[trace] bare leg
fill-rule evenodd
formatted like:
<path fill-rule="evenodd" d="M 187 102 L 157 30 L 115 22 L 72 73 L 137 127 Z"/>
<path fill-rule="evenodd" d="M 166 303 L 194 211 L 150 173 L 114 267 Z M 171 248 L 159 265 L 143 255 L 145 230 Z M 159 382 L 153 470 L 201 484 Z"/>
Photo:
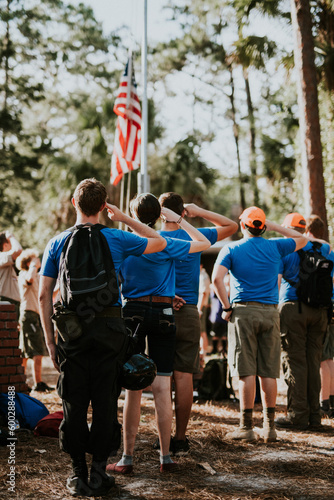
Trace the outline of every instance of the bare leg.
<path fill-rule="evenodd" d="M 34 383 L 37 384 L 42 381 L 41 373 L 42 369 L 42 360 L 43 356 L 38 355 L 33 357 L 33 373 Z"/>
<path fill-rule="evenodd" d="M 158 429 L 161 453 L 164 456 L 169 455 L 170 440 L 171 436 L 172 414 L 172 404 L 170 392 L 171 378 L 168 376 L 160 376 L 158 375 L 152 384 L 152 389 L 154 397 L 155 403 L 156 420 Z"/>
<path fill-rule="evenodd" d="M 328 400 L 331 393 L 330 388 L 331 390 L 331 378 L 330 367 L 331 366 L 326 362 L 331 360 L 326 360 L 321 362 L 320 369 L 321 381 L 321 385 L 320 400 L 323 401 Z"/>
<path fill-rule="evenodd" d="M 176 425 L 175 440 L 186 440 L 186 433 L 188 422 L 190 417 L 193 400 L 193 376 L 191 373 L 187 373 L 176 371 L 174 371 L 175 393 L 175 407 Z"/>
<path fill-rule="evenodd" d="M 262 400 L 263 402 L 263 406 L 267 408 L 274 408 L 276 404 L 277 392 L 277 380 L 273 378 L 260 377 L 261 393 Z"/>
<path fill-rule="evenodd" d="M 22 366 L 24 370 L 24 373 L 26 373 L 26 369 L 28 360 L 28 358 L 22 358 Z"/>
<path fill-rule="evenodd" d="M 253 409 L 254 405 L 256 387 L 255 382 L 255 376 L 248 376 L 244 377 L 239 377 L 239 389 L 240 409 L 242 410 L 249 409 Z"/>
<path fill-rule="evenodd" d="M 139 425 L 140 417 L 141 403 L 141 399 L 142 391 L 132 391 L 126 390 L 125 401 L 123 413 L 123 418 L 124 432 L 123 436 L 124 442 L 124 454 L 132 457 L 134 449 L 135 441 Z"/>

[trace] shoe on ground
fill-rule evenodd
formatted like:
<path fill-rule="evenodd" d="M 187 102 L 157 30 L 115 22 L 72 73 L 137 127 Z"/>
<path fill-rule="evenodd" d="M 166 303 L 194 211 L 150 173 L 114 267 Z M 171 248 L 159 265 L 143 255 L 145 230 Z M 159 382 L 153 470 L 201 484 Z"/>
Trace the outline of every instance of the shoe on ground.
<path fill-rule="evenodd" d="M 173 454 L 173 455 L 180 456 L 185 456 L 189 453 L 190 447 L 188 437 L 184 440 L 176 440 L 175 437 L 173 439 L 172 437 L 170 449 Z"/>
<path fill-rule="evenodd" d="M 66 487 L 69 492 L 72 496 L 91 496 L 91 490 L 89 486 L 88 485 L 86 480 L 80 477 L 76 476 L 72 476 L 72 477 L 67 478 Z"/>
<path fill-rule="evenodd" d="M 39 392 L 50 392 L 54 390 L 54 387 L 52 387 L 48 386 L 45 382 L 41 381 L 43 382 L 38 382 L 37 384 L 33 386 L 32 390 Z"/>
<path fill-rule="evenodd" d="M 323 429 L 325 427 L 320 423 L 322 422 L 318 423 L 320 422 L 316 423 L 310 423 L 308 427 L 308 430 L 313 431 L 318 431 Z"/>
<path fill-rule="evenodd" d="M 261 436 L 263 439 L 265 443 L 277 442 L 277 433 L 275 428 L 264 427 L 261 431 Z"/>
<path fill-rule="evenodd" d="M 114 477 L 106 475 L 103 479 L 101 476 L 101 480 L 93 483 L 91 481 L 88 485 L 90 489 L 90 494 L 87 496 L 95 497 L 107 495 L 110 490 L 115 487 L 115 481 Z"/>
<path fill-rule="evenodd" d="M 290 418 L 286 417 L 277 417 L 279 418 L 275 419 L 275 423 L 276 427 L 287 429 L 296 430 L 306 430 L 308 429 L 308 425 L 296 424 L 292 422 Z"/>
<path fill-rule="evenodd" d="M 334 419 L 334 408 L 330 408 L 328 413 L 327 416 L 329 418 Z"/>
<path fill-rule="evenodd" d="M 253 429 L 243 428 L 238 428 L 238 429 L 232 432 L 227 433 L 225 436 L 228 439 L 236 440 L 240 440 L 246 442 L 254 442 L 257 440 L 257 436 Z"/>
<path fill-rule="evenodd" d="M 125 475 L 126 474 L 131 474 L 133 471 L 133 465 L 119 465 L 116 463 L 112 463 L 114 464 L 108 464 L 106 467 L 106 472 L 111 472 Z"/>
<path fill-rule="evenodd" d="M 170 462 L 172 463 L 168 463 L 162 464 L 160 466 L 160 473 L 171 473 L 176 471 L 180 469 L 180 468 L 179 464 L 175 462 Z"/>

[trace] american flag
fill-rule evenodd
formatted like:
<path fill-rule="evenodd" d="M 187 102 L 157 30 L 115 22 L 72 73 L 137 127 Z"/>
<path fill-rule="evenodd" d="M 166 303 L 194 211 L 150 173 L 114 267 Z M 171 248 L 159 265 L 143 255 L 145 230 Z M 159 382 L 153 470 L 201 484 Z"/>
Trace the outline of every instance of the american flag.
<path fill-rule="evenodd" d="M 115 137 L 114 148 L 112 156 L 110 181 L 113 185 L 117 185 L 125 173 L 139 168 L 140 162 L 140 143 L 141 121 L 141 114 L 140 103 L 137 94 L 137 86 L 135 81 L 132 62 L 132 58 L 129 58 L 120 84 L 119 91 L 113 110 L 118 116 Z"/>

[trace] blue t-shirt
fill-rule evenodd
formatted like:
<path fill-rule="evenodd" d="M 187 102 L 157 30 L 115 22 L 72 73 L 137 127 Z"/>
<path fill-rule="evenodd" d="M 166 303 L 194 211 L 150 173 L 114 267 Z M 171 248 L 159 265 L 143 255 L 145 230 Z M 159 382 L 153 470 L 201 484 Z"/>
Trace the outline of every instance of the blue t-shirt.
<path fill-rule="evenodd" d="M 197 305 L 198 300 L 199 286 L 200 266 L 201 252 L 197 252 L 188 255 L 184 260 L 177 260 L 175 264 L 176 274 L 175 293 L 186 301 L 187 304 Z M 190 241 L 192 240 L 188 233 L 184 229 L 180 229 L 173 231 L 157 231 L 164 237 L 168 237 Z M 217 228 L 200 228 L 199 230 L 210 242 L 212 244 L 216 243 L 217 239 Z"/>
<path fill-rule="evenodd" d="M 294 283 L 298 283 L 299 279 L 298 280 L 299 272 L 300 258 L 297 252 L 287 256 L 280 262 L 279 272 L 282 276 L 279 298 L 279 303 L 298 300 L 296 288 L 292 285 L 287 282 L 286 279 Z M 322 244 L 320 250 L 321 254 L 325 257 L 334 262 L 334 253 L 330 251 L 330 246 L 326 244 Z M 308 242 L 306 246 L 302 250 L 308 251 L 313 249 L 312 242 Z"/>
<path fill-rule="evenodd" d="M 279 265 L 281 258 L 295 251 L 296 245 L 292 238 L 282 238 L 269 240 L 259 237 L 250 237 L 252 238 L 243 239 L 223 247 L 218 256 L 216 262 L 230 270 L 231 276 L 230 289 L 230 298 L 231 302 L 239 302 L 254 301 L 269 304 L 278 304 L 278 277 Z"/>
<path fill-rule="evenodd" d="M 190 247 L 190 242 L 182 240 L 166 237 L 167 245 L 163 251 L 138 257 L 131 256 L 127 258 L 121 267 L 122 285 L 122 293 L 125 298 L 136 298 L 148 295 L 167 297 L 175 297 L 175 261 L 185 259 L 188 255 Z"/>
<path fill-rule="evenodd" d="M 105 228 L 101 230 L 107 241 L 109 246 L 115 268 L 116 276 L 118 276 L 120 267 L 124 260 L 131 255 L 141 256 L 147 247 L 148 238 L 143 238 L 129 232 L 109 228 Z M 47 245 L 44 252 L 40 273 L 42 275 L 57 279 L 58 275 L 59 265 L 62 249 L 66 240 L 70 233 L 67 229 L 50 240 Z M 117 305 L 121 305 L 121 297 L 119 293 Z"/>

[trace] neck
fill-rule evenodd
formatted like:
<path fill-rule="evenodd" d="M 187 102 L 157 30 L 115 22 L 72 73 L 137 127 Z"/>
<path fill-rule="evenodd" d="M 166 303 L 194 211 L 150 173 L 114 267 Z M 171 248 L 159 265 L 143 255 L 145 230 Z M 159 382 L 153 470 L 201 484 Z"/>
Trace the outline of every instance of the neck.
<path fill-rule="evenodd" d="M 165 231 L 174 231 L 179 229 L 179 225 L 174 222 L 169 222 L 167 221 L 162 223 L 162 230 Z"/>
<path fill-rule="evenodd" d="M 76 225 L 81 224 L 91 223 L 92 224 L 98 224 L 99 222 L 99 213 L 91 216 L 87 216 L 84 214 L 80 212 L 77 212 L 77 214 Z"/>

